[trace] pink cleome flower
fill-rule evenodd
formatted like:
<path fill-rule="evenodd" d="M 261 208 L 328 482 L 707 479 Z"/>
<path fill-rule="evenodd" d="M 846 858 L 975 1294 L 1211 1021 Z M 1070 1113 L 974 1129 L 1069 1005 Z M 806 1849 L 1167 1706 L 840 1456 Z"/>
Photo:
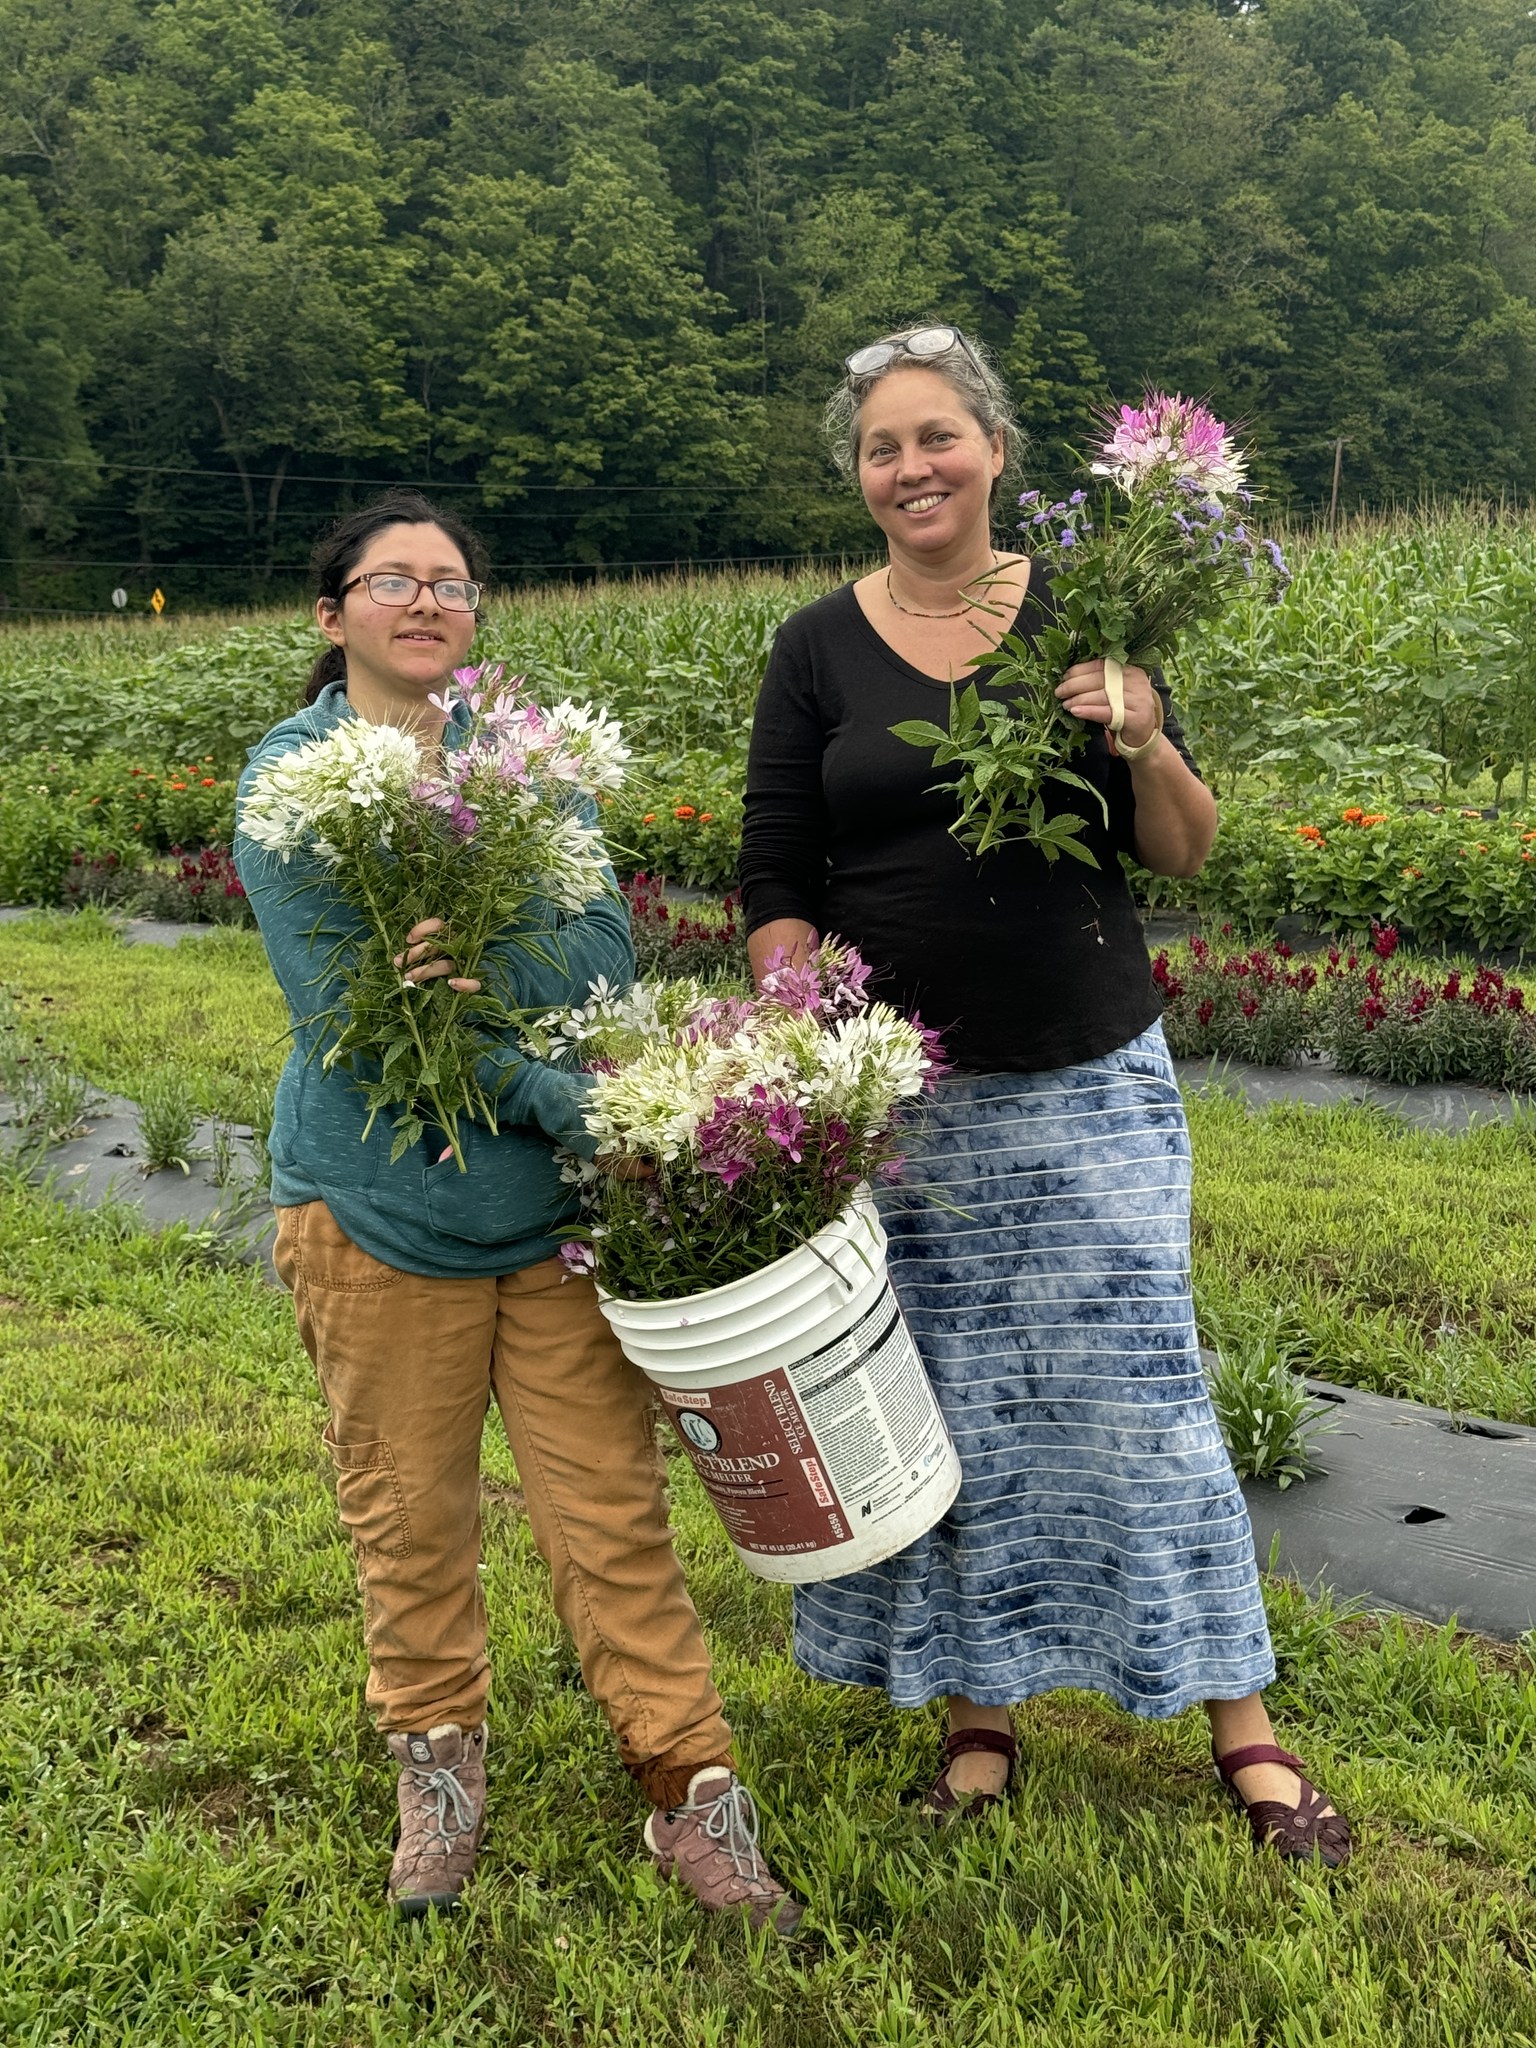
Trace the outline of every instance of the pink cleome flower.
<path fill-rule="evenodd" d="M 1198 401 L 1154 391 L 1147 393 L 1140 408 L 1125 406 L 1102 416 L 1111 431 L 1101 447 L 1101 460 L 1093 465 L 1093 473 L 1110 477 L 1128 491 L 1151 479 L 1184 480 L 1204 490 L 1231 495 L 1243 488 L 1246 472 L 1227 426 Z"/>

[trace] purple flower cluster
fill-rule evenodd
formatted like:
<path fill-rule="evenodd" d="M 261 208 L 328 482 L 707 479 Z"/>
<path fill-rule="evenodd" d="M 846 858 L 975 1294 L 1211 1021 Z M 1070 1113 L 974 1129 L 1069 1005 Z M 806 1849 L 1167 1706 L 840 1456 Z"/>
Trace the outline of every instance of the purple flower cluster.
<path fill-rule="evenodd" d="M 871 971 L 856 952 L 831 942 L 819 947 L 800 967 L 792 964 L 785 948 L 779 948 L 769 957 L 761 983 L 761 997 L 797 1014 L 816 1016 L 831 1024 L 863 1010 L 869 1002 L 866 987 Z"/>
<path fill-rule="evenodd" d="M 413 794 L 444 814 L 450 830 L 461 839 L 470 840 L 480 828 L 480 807 L 473 792 L 498 785 L 531 789 L 536 773 L 542 781 L 572 781 L 580 774 L 580 763 L 536 703 L 518 696 L 526 683 L 524 676 L 505 680 L 504 664 L 484 664 L 452 672 L 459 693 L 429 694 L 429 701 L 450 720 L 461 708 L 469 713 L 472 732 L 464 745 L 446 750 L 441 781 L 422 781 Z"/>
<path fill-rule="evenodd" d="M 1025 532 L 1048 527 L 1053 529 L 1048 537 L 1060 549 L 1069 550 L 1075 547 L 1082 536 L 1093 533 L 1093 523 L 1082 510 L 1087 500 L 1087 493 L 1079 488 L 1063 500 L 1047 505 L 1040 491 L 1027 491 L 1020 496 L 1019 504 L 1030 516 L 1019 523 L 1019 530 Z"/>
<path fill-rule="evenodd" d="M 1250 534 L 1241 516 L 1234 517 L 1234 509 L 1189 478 L 1179 478 L 1174 484 L 1177 500 L 1159 497 L 1155 502 L 1170 506 L 1170 517 L 1181 536 L 1186 552 L 1199 563 L 1214 563 L 1228 553 L 1241 561 L 1245 576 L 1251 580 L 1255 572 L 1255 560 L 1261 551 L 1268 559 L 1283 591 L 1291 576 L 1279 544 L 1271 538 L 1260 539 Z M 1241 489 L 1235 493 L 1236 507 L 1246 510 L 1252 503 L 1252 494 Z"/>
<path fill-rule="evenodd" d="M 698 1162 L 701 1171 L 717 1177 L 727 1189 L 734 1187 L 739 1180 L 762 1167 L 789 1162 L 799 1166 L 804 1159 L 809 1127 L 802 1109 L 791 1098 L 756 1084 L 745 1098 L 717 1097 L 711 1114 L 697 1126 Z"/>

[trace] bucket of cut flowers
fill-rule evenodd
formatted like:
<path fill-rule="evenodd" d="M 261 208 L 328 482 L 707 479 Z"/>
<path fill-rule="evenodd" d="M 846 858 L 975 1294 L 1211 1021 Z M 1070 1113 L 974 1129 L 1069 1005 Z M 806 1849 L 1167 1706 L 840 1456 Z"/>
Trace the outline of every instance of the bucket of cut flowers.
<path fill-rule="evenodd" d="M 776 960 L 755 1000 L 708 998 L 695 982 L 642 985 L 620 1000 L 599 989 L 586 1008 L 539 1020 L 532 1048 L 547 1058 L 579 1058 L 594 1076 L 586 1118 L 603 1166 L 579 1166 L 587 1234 L 562 1248 L 568 1266 L 597 1276 L 601 1305 L 627 1355 L 649 1376 L 742 1562 L 764 1579 L 796 1583 L 839 1577 L 891 1557 L 939 1521 L 959 1490 L 958 1458 L 886 1273 L 884 1233 L 869 1189 L 899 1176 L 901 1117 L 943 1067 L 935 1035 L 864 993 L 868 970 L 851 950 L 826 941 L 800 969 Z M 642 1159 L 655 1171 L 629 1178 Z"/>

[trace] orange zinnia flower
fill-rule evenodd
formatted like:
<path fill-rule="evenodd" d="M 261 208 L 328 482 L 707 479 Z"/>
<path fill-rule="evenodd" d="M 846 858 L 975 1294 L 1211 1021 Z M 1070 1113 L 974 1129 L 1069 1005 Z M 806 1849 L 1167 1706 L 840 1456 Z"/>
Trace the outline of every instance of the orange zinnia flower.
<path fill-rule="evenodd" d="M 212 787 L 216 786 L 216 778 L 206 777 L 202 779 L 202 787 Z"/>
<path fill-rule="evenodd" d="M 710 822 L 714 819 L 714 814 L 709 812 L 702 812 L 699 817 L 699 823 Z"/>
<path fill-rule="evenodd" d="M 1363 820 L 1364 814 L 1363 809 L 1359 807 L 1351 807 L 1342 812 L 1342 821 L 1346 823 L 1357 824 Z"/>
<path fill-rule="evenodd" d="M 1319 827 L 1310 824 L 1297 828 L 1297 837 L 1317 845 L 1327 844 Z"/>
<path fill-rule="evenodd" d="M 641 822 L 646 825 L 653 824 L 656 820 L 656 814 L 653 812 L 644 814 Z"/>
<path fill-rule="evenodd" d="M 1359 821 L 1362 827 L 1371 827 L 1386 821 L 1387 814 L 1379 813 L 1370 813 L 1362 816 Z"/>
<path fill-rule="evenodd" d="M 692 819 L 697 815 L 694 807 L 685 805 L 674 808 L 674 818 L 681 820 L 687 820 Z"/>

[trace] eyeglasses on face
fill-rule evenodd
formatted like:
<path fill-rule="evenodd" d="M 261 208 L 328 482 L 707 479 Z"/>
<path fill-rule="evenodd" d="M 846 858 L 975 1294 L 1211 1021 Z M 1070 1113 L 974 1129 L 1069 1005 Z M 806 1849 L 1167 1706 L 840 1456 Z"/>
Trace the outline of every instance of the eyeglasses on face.
<path fill-rule="evenodd" d="M 361 585 L 375 603 L 389 607 L 403 608 L 412 606 L 423 589 L 430 590 L 440 608 L 450 612 L 472 612 L 477 609 L 483 588 L 477 581 L 462 578 L 420 579 L 397 572 L 373 572 L 354 578 L 342 587 L 341 596 Z"/>
<path fill-rule="evenodd" d="M 893 341 L 880 341 L 858 349 L 844 360 L 850 377 L 866 377 L 878 374 L 903 355 L 920 362 L 935 359 L 957 348 L 979 369 L 974 353 L 959 330 L 950 325 L 939 325 L 920 329 Z"/>

